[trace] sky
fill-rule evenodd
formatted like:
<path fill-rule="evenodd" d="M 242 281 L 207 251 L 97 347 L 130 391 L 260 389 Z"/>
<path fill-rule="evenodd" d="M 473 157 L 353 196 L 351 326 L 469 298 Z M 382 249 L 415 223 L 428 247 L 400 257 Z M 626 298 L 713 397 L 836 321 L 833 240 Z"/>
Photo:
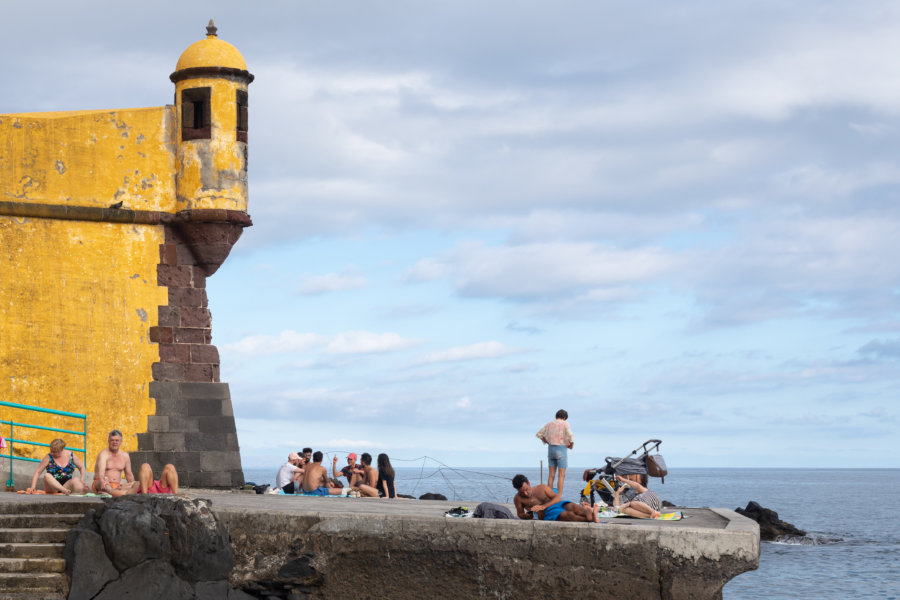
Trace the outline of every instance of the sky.
<path fill-rule="evenodd" d="M 569 468 L 593 467 L 657 438 L 669 467 L 898 467 L 900 357 L 900 4 L 884 1 L 528 1 L 165 2 L 11 3 L 3 6 L 0 113 L 158 106 L 173 102 L 170 75 L 182 50 L 204 36 L 207 20 L 214 17 L 220 38 L 237 46 L 255 77 L 250 96 L 250 227 L 208 285 L 214 343 L 220 350 L 222 381 L 229 382 L 245 469 L 275 467 L 304 445 L 328 452 L 387 452 L 397 467 L 424 455 L 456 467 L 532 466 L 547 456 L 535 432 L 564 407 L 575 438 Z"/>

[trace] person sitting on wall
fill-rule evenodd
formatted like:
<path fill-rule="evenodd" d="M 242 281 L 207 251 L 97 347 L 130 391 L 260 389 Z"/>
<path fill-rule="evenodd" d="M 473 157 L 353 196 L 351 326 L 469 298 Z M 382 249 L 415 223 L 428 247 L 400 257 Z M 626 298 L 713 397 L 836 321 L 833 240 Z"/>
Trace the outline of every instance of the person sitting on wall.
<path fill-rule="evenodd" d="M 179 494 L 179 484 L 177 471 L 172 464 L 166 464 L 163 469 L 159 480 L 154 480 L 153 471 L 148 463 L 143 463 L 139 470 L 138 480 L 130 483 L 123 483 L 109 493 L 114 497 L 139 494 Z"/>
<path fill-rule="evenodd" d="M 357 455 L 351 452 L 347 457 L 347 465 L 338 472 L 337 467 L 338 456 L 333 456 L 333 466 L 332 470 L 334 479 L 337 479 L 342 476 L 347 479 L 349 487 L 353 488 L 356 487 L 364 472 L 361 466 L 356 464 Z"/>
<path fill-rule="evenodd" d="M 533 519 L 536 513 L 539 520 L 552 521 L 599 522 L 600 505 L 596 504 L 592 509 L 572 502 L 562 501 L 562 495 L 543 483 L 532 487 L 526 476 L 518 473 L 512 480 L 513 487 L 517 490 L 514 501 L 518 517 L 526 520 Z"/>
<path fill-rule="evenodd" d="M 305 447 L 300 453 L 301 457 L 303 458 L 304 466 L 312 462 L 313 460 L 312 456 L 314 451 L 309 447 Z"/>
<path fill-rule="evenodd" d="M 364 484 L 359 486 L 361 494 L 368 497 L 376 497 L 397 498 L 394 483 L 395 474 L 387 454 L 382 453 L 378 455 L 377 463 L 378 467 L 377 472 L 378 475 L 375 487 Z"/>
<path fill-rule="evenodd" d="M 74 452 L 65 449 L 65 441 L 61 439 L 54 439 L 49 446 L 50 451 L 41 461 L 34 472 L 30 488 L 28 488 L 27 493 L 34 493 L 38 477 L 41 471 L 45 471 L 43 478 L 43 488 L 46 493 L 59 493 L 68 495 L 72 493 L 83 494 L 88 489 L 84 480 L 85 476 L 85 469 L 83 464 Z M 73 478 L 76 467 L 80 473 L 80 478 Z"/>
<path fill-rule="evenodd" d="M 279 470 L 276 476 L 276 488 L 280 488 L 287 494 L 292 494 L 299 490 L 301 479 L 304 473 L 303 460 L 299 454 L 295 452 L 291 452 L 288 456 L 288 460 Z"/>
<path fill-rule="evenodd" d="M 627 479 L 617 474 L 616 478 L 620 484 L 614 495 L 614 507 L 620 512 L 636 518 L 656 518 L 661 515 L 662 503 L 658 495 L 646 488 L 647 475 L 641 475 L 641 483 L 636 482 L 631 478 Z M 620 497 L 627 486 L 632 488 L 638 493 L 632 500 L 623 504 Z"/>
<path fill-rule="evenodd" d="M 302 494 L 307 495 L 325 496 L 332 495 L 346 495 L 346 493 L 341 487 L 330 487 L 327 471 L 321 464 L 324 454 L 320 451 L 316 451 L 312 457 L 312 462 L 306 466 L 302 481 Z"/>
<path fill-rule="evenodd" d="M 357 481 L 357 485 L 353 489 L 361 494 L 374 497 L 378 496 L 377 492 L 378 472 L 375 468 L 371 466 L 372 458 L 369 453 L 363 453 L 360 458 L 360 462 L 363 470 L 362 478 Z M 366 494 L 362 489 L 363 485 L 375 490 L 375 494 Z"/>
<path fill-rule="evenodd" d="M 94 472 L 94 478 L 91 489 L 96 493 L 103 491 L 108 493 L 122 485 L 122 474 L 124 473 L 125 479 L 128 484 L 134 483 L 135 479 L 133 474 L 129 454 L 120 449 L 123 437 L 119 430 L 115 429 L 108 434 L 108 448 L 101 450 L 96 460 Z"/>

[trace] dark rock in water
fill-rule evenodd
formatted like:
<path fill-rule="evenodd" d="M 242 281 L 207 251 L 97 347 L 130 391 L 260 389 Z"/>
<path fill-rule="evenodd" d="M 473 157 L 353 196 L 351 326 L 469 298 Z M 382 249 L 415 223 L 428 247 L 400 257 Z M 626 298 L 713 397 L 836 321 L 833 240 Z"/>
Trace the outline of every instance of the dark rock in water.
<path fill-rule="evenodd" d="M 662 500 L 662 506 L 665 508 L 676 507 L 677 505 L 667 500 Z"/>
<path fill-rule="evenodd" d="M 415 497 L 411 495 L 401 494 L 397 493 L 399 494 L 396 494 L 398 498 L 413 499 L 415 499 Z"/>
<path fill-rule="evenodd" d="M 194 600 L 194 590 L 188 583 L 178 578 L 168 562 L 161 560 L 149 560 L 123 572 L 119 579 L 107 585 L 100 594 L 96 596 L 96 600 L 119 600 L 123 598 L 134 600 L 157 600 L 165 598 L 167 600 Z"/>
<path fill-rule="evenodd" d="M 118 578 L 119 573 L 107 555 L 101 535 L 88 529 L 72 529 L 67 536 L 67 543 L 64 553 L 70 583 L 69 600 L 88 600 L 92 598 L 108 583 Z"/>
<path fill-rule="evenodd" d="M 783 521 L 778 518 L 778 514 L 773 510 L 760 506 L 756 501 L 749 501 L 745 509 L 737 508 L 734 511 L 759 523 L 760 533 L 760 539 L 764 541 L 774 541 L 780 536 L 805 536 L 806 532 L 797 528 L 793 525 Z"/>
<path fill-rule="evenodd" d="M 443 494 L 433 493 L 425 493 L 418 498 L 421 500 L 440 500 L 445 501 L 448 499 Z"/>

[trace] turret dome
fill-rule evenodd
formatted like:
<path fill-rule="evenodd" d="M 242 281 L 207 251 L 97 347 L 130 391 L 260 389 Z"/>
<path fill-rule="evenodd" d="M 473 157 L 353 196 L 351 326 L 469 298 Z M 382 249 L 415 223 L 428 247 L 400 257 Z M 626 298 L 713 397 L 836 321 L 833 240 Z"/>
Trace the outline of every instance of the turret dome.
<path fill-rule="evenodd" d="M 192 44 L 182 53 L 177 62 L 175 71 L 171 77 L 173 81 L 180 79 L 179 74 L 184 71 L 199 69 L 206 70 L 213 69 L 237 75 L 244 75 L 250 82 L 254 77 L 248 73 L 246 63 L 242 55 L 232 44 L 218 39 L 215 25 L 212 18 L 207 27 L 207 37 Z"/>

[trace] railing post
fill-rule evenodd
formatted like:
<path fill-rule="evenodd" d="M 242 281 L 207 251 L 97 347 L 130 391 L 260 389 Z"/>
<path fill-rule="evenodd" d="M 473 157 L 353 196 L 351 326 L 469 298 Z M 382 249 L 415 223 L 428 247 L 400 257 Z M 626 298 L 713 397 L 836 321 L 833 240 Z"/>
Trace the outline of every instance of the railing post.
<path fill-rule="evenodd" d="M 13 470 L 13 456 L 14 422 L 10 418 L 10 437 L 8 445 L 9 447 L 9 478 L 6 483 L 7 492 L 11 492 L 15 491 L 15 486 Z"/>

